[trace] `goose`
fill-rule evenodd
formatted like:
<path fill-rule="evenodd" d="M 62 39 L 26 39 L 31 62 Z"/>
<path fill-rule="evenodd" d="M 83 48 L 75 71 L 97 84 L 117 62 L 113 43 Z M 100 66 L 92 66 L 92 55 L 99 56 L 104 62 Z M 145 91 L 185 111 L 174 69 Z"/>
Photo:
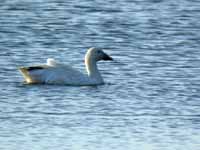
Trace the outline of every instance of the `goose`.
<path fill-rule="evenodd" d="M 85 65 L 87 73 L 88 74 L 85 74 L 75 69 L 68 65 L 59 63 L 54 60 L 55 59 L 49 58 L 47 59 L 47 63 L 43 65 L 34 66 L 26 67 L 20 67 L 19 70 L 22 74 L 27 84 L 56 84 L 77 85 L 97 85 L 104 84 L 104 81 L 97 67 L 97 62 L 103 60 L 107 61 L 108 60 L 112 61 L 114 59 L 105 53 L 102 49 L 92 47 L 94 48 L 89 48 L 85 56 Z"/>

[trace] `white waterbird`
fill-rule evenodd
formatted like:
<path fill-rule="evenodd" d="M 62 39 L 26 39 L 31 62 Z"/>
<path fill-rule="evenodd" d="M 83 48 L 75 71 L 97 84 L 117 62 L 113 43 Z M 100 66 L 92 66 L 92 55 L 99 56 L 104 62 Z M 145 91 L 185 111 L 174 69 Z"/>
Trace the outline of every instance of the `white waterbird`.
<path fill-rule="evenodd" d="M 96 85 L 103 84 L 104 82 L 102 77 L 97 67 L 97 62 L 101 60 L 114 60 L 110 56 L 105 53 L 102 49 L 96 48 L 89 48 L 85 56 L 85 65 L 87 73 L 87 74 L 82 73 L 79 71 L 67 65 L 56 62 L 55 60 L 51 58 L 47 59 L 47 63 L 43 65 L 34 66 L 26 67 L 20 67 L 19 69 L 25 79 L 26 83 L 31 84 L 37 83 L 42 84 L 56 84 L 77 85 Z"/>

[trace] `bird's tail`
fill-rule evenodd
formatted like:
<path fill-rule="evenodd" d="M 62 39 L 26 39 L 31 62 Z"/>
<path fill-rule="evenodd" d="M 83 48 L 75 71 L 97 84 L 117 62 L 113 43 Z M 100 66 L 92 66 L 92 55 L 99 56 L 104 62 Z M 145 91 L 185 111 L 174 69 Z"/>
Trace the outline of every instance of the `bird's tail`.
<path fill-rule="evenodd" d="M 32 77 L 30 76 L 29 72 L 26 67 L 20 67 L 19 70 L 22 74 L 24 78 L 27 83 L 34 83 L 34 81 Z"/>

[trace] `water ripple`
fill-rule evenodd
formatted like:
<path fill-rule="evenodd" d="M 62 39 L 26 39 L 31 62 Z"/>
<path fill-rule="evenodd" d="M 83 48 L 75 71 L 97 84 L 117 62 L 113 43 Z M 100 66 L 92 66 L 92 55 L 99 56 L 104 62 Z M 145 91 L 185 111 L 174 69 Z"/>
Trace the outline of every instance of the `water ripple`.
<path fill-rule="evenodd" d="M 200 72 L 199 67 L 200 61 L 199 57 L 200 38 L 199 34 L 200 18 L 199 1 L 195 0 L 190 1 L 186 0 L 181 1 L 147 0 L 91 1 L 37 0 L 33 1 L 29 0 L 25 1 L 14 0 L 12 1 L 0 1 L 0 58 L 0 92 L 0 149 L 26 149 L 31 147 L 38 150 L 47 149 L 114 149 L 120 150 L 125 149 L 156 149 L 172 150 L 173 149 L 192 150 L 199 147 L 200 104 L 199 100 L 200 96 Z M 84 71 L 83 59 L 87 48 L 93 46 L 103 48 L 114 58 L 116 62 L 98 64 L 106 83 L 105 85 L 91 87 L 87 86 L 79 87 L 71 86 L 29 85 L 23 84 L 23 80 L 17 68 L 21 66 L 28 66 L 34 64 L 45 63 L 47 58 L 52 57 Z"/>

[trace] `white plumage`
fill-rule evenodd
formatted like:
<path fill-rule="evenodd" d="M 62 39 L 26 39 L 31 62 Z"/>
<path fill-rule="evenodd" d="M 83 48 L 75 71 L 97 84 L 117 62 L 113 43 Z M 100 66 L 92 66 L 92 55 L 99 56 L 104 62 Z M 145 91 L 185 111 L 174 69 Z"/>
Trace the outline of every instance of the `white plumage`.
<path fill-rule="evenodd" d="M 67 65 L 56 62 L 54 59 L 50 58 L 47 59 L 47 64 L 38 66 L 25 67 L 21 67 L 20 70 L 25 79 L 26 82 L 30 84 L 34 83 L 49 84 L 56 84 L 77 85 L 94 85 L 103 84 L 104 82 L 99 71 L 98 70 L 97 65 L 97 61 L 104 60 L 112 60 L 112 58 L 105 53 L 100 49 L 94 48 L 90 48 L 87 52 L 85 58 L 85 62 L 87 74 L 84 74 Z"/>
<path fill-rule="evenodd" d="M 56 63 L 55 59 L 51 58 L 48 58 L 47 61 L 47 65 L 52 66 L 56 66 L 57 62 Z"/>

